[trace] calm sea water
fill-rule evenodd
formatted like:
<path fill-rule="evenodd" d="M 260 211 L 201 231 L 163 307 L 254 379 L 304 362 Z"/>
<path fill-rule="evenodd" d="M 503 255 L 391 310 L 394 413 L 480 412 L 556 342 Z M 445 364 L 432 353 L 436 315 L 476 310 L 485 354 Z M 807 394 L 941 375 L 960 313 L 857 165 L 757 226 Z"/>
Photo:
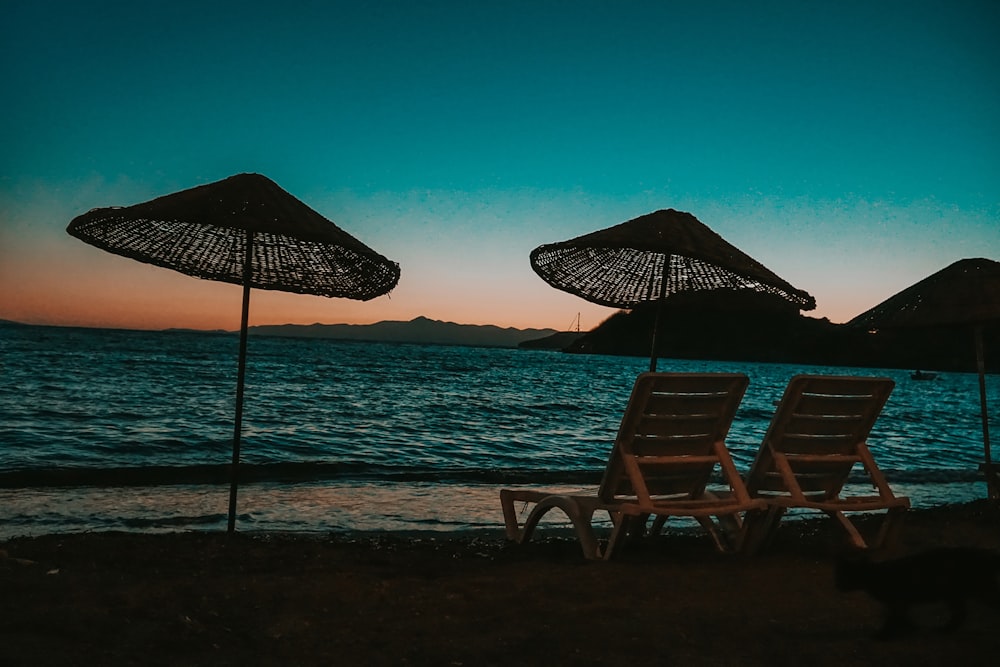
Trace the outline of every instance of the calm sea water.
<path fill-rule="evenodd" d="M 634 378 L 649 367 L 646 359 L 504 349 L 250 337 L 242 443 L 245 477 L 238 509 L 240 530 L 434 530 L 501 529 L 498 488 L 526 484 L 580 488 L 598 481 Z M 0 325 L 0 538 L 62 531 L 224 529 L 229 485 L 205 482 L 231 457 L 238 337 L 226 334 L 131 331 Z M 985 497 L 986 490 L 977 469 L 984 456 L 976 375 L 943 373 L 934 381 L 912 381 L 908 371 L 723 362 L 660 360 L 660 370 L 744 372 L 751 380 L 728 442 L 741 472 L 748 468 L 786 383 L 797 372 L 891 376 L 898 383 L 869 441 L 875 456 L 895 489 L 921 507 Z M 37 486 L 39 475 L 77 475 L 72 486 Z M 987 385 L 995 434 L 1000 381 L 989 375 Z"/>

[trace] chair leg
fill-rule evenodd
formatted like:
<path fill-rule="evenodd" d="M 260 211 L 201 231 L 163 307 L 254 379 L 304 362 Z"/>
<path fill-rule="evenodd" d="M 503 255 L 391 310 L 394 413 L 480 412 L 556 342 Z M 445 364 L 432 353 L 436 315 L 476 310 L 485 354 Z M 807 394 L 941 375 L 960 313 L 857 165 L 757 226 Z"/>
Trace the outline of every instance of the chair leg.
<path fill-rule="evenodd" d="M 520 500 L 536 503 L 521 528 L 517 527 L 517 517 L 513 507 L 513 502 L 517 498 L 516 494 L 509 494 L 501 499 L 504 510 L 506 528 L 508 537 L 521 544 L 528 542 L 542 517 L 553 508 L 557 508 L 564 512 L 572 523 L 585 558 L 590 559 L 601 559 L 601 549 L 592 524 L 595 507 L 592 503 L 582 501 L 568 496 L 556 495 L 545 496 L 538 499 L 519 498 Z"/>
<path fill-rule="evenodd" d="M 619 542 L 628 538 L 630 518 L 619 512 L 609 512 L 613 527 L 603 551 L 599 553 L 601 558 L 605 560 L 610 560 L 613 556 L 617 549 L 616 548 Z"/>
<path fill-rule="evenodd" d="M 521 529 L 518 525 L 517 520 L 517 513 L 514 509 L 514 493 L 507 489 L 500 489 L 500 507 L 503 508 L 503 516 L 504 530 L 507 535 L 507 539 L 517 543 L 521 543 Z"/>
<path fill-rule="evenodd" d="M 729 545 L 720 533 L 720 531 L 711 517 L 694 517 L 697 521 L 712 539 L 717 550 L 724 553 L 730 551 Z"/>
<path fill-rule="evenodd" d="M 725 553 L 737 551 L 741 542 L 740 537 L 742 530 L 742 522 L 737 513 L 719 516 L 714 519 L 710 517 L 694 517 L 711 538 L 719 551 Z M 654 518 L 648 533 L 652 536 L 659 535 L 671 515 L 658 514 Z"/>
<path fill-rule="evenodd" d="M 842 511 L 827 511 L 826 513 L 838 523 L 847 534 L 849 540 L 854 547 L 861 549 L 867 549 L 869 545 L 866 542 L 863 537 L 854 525 Z"/>
<path fill-rule="evenodd" d="M 737 552 L 741 550 L 743 533 L 744 523 L 740 513 L 734 511 L 734 513 L 723 515 L 716 517 L 718 528 L 726 546 L 725 552 Z"/>
<path fill-rule="evenodd" d="M 608 511 L 613 527 L 602 554 L 602 559 L 609 560 L 619 544 L 627 544 L 639 541 L 647 535 L 646 527 L 650 514 L 629 515 L 619 512 Z"/>
<path fill-rule="evenodd" d="M 843 512 L 827 512 L 831 517 L 835 518 L 841 527 L 846 531 L 849 540 L 853 546 L 862 549 L 885 549 L 890 548 L 898 542 L 902 521 L 905 515 L 906 507 L 894 507 L 888 509 L 886 513 L 882 518 L 878 531 L 874 538 L 866 541 L 853 523 Z"/>
<path fill-rule="evenodd" d="M 895 507 L 889 509 L 882 522 L 874 545 L 873 546 L 880 549 L 892 549 L 899 541 L 902 524 L 906 515 L 906 507 Z"/>
<path fill-rule="evenodd" d="M 737 538 L 737 550 L 752 556 L 767 546 L 773 538 L 777 527 L 785 512 L 785 508 L 778 506 L 770 506 L 766 509 L 749 511 L 744 517 L 742 528 Z"/>
<path fill-rule="evenodd" d="M 724 552 L 729 553 L 737 553 L 742 552 L 747 541 L 747 523 L 749 512 L 742 513 L 738 512 L 728 514 L 715 517 Z M 755 533 L 754 538 L 761 537 Z"/>
<path fill-rule="evenodd" d="M 659 535 L 669 518 L 669 515 L 663 514 L 657 514 L 655 517 L 649 530 L 649 534 L 654 536 Z"/>

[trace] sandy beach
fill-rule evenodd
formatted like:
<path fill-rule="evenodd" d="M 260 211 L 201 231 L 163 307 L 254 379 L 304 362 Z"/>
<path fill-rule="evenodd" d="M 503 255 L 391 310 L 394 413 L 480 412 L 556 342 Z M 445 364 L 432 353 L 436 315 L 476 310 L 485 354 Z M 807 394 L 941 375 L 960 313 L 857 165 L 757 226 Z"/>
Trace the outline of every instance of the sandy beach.
<path fill-rule="evenodd" d="M 500 533 L 422 536 L 391 534 L 349 536 L 91 533 L 14 539 L 1 544 L 0 664 L 41 666 L 87 663 L 106 665 L 318 665 L 341 664 L 390 665 L 820 665 L 961 664 L 1000 656 L 1000 611 L 976 606 L 962 630 L 949 634 L 928 630 L 902 640 L 882 642 L 872 637 L 880 622 L 880 607 L 863 593 L 839 594 L 832 583 L 832 564 L 841 542 L 830 521 L 818 519 L 785 523 L 769 551 L 752 558 L 716 554 L 707 538 L 697 533 L 671 534 L 632 546 L 613 562 L 584 562 L 575 541 L 560 536 L 521 546 L 506 543 Z M 977 546 L 1000 550 L 1000 510 L 984 501 L 909 513 L 898 554 L 944 545 Z M 917 621 L 931 627 L 943 623 L 943 609 L 930 606 L 917 609 Z"/>

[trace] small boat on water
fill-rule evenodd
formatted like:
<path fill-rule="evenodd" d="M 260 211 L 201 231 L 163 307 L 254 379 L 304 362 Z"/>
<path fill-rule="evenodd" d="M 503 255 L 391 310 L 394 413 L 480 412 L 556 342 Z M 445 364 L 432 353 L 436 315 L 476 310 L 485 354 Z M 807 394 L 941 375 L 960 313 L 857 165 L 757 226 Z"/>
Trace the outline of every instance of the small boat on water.
<path fill-rule="evenodd" d="M 924 372 L 917 370 L 911 374 L 911 379 L 916 380 L 935 380 L 938 374 L 933 372 Z"/>

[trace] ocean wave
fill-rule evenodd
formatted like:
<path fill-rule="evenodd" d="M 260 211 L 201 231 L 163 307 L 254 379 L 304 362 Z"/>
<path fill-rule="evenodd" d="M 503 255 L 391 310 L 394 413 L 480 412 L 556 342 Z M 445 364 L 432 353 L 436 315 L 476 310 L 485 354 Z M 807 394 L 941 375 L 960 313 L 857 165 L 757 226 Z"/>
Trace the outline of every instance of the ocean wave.
<path fill-rule="evenodd" d="M 539 484 L 598 485 L 603 473 L 602 467 L 560 468 L 460 468 L 441 466 L 397 466 L 362 463 L 288 462 L 286 463 L 240 464 L 239 479 L 241 484 L 266 483 L 299 484 L 324 481 L 369 481 L 374 483 L 421 482 L 448 484 L 532 485 Z M 172 485 L 217 485 L 230 483 L 230 466 L 226 464 L 206 465 L 117 467 L 111 468 L 90 467 L 34 468 L 0 472 L 0 488 L 167 486 Z M 883 473 L 891 483 L 914 484 L 945 484 L 982 481 L 983 477 L 978 468 L 934 468 L 930 469 L 884 469 Z M 869 478 L 861 471 L 855 471 L 849 478 L 850 484 L 866 484 Z M 711 483 L 719 483 L 723 480 L 717 473 Z"/>

